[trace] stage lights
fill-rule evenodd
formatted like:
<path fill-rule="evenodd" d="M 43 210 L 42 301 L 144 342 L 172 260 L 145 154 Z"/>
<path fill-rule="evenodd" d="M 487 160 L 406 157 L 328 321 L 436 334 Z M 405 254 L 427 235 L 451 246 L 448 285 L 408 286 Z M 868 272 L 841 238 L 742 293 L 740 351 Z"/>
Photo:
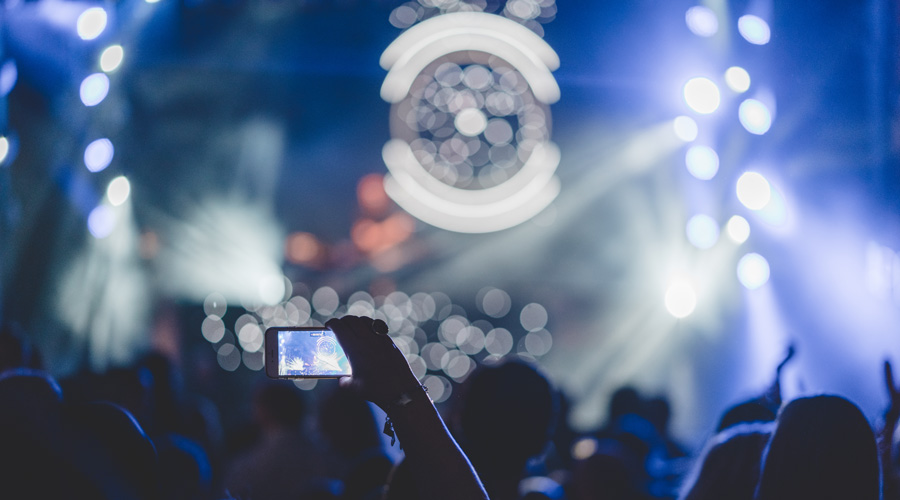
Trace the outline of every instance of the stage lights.
<path fill-rule="evenodd" d="M 129 197 L 131 190 L 130 184 L 127 178 L 123 176 L 119 176 L 112 180 L 109 184 L 106 192 L 107 198 L 112 206 L 121 206 Z"/>
<path fill-rule="evenodd" d="M 4 136 L 0 136 L 0 165 L 6 159 L 9 153 L 10 148 L 10 144 L 8 138 Z"/>
<path fill-rule="evenodd" d="M 105 169 L 111 162 L 114 156 L 114 147 L 111 141 L 106 138 L 103 138 L 92 141 L 85 149 L 83 157 L 86 168 L 91 172 L 99 172 Z"/>
<path fill-rule="evenodd" d="M 738 19 L 738 29 L 743 38 L 752 44 L 759 45 L 767 44 L 770 40 L 771 34 L 770 27 L 764 20 L 757 16 L 753 15 L 744 15 Z"/>
<path fill-rule="evenodd" d="M 717 222 L 710 216 L 703 214 L 698 214 L 690 218 L 686 226 L 686 235 L 691 244 L 699 249 L 703 250 L 711 248 L 715 245 L 719 237 L 719 227 Z"/>
<path fill-rule="evenodd" d="M 701 114 L 708 114 L 712 113 L 718 109 L 720 102 L 720 93 L 716 84 L 707 78 L 701 77 L 695 77 L 686 82 L 683 88 L 683 93 L 684 99 L 688 106 L 694 111 Z"/>
<path fill-rule="evenodd" d="M 740 104 L 739 111 L 740 124 L 749 132 L 756 135 L 763 135 L 771 128 L 772 122 L 772 117 L 771 113 L 766 105 L 759 101 L 754 99 L 747 99 Z"/>
<path fill-rule="evenodd" d="M 732 66 L 727 69 L 725 73 L 725 81 L 729 88 L 735 92 L 740 93 L 746 92 L 750 88 L 751 81 L 749 73 L 744 69 L 738 66 Z"/>
<path fill-rule="evenodd" d="M 699 129 L 698 125 L 694 119 L 690 117 L 681 115 L 675 118 L 673 122 L 673 129 L 677 137 L 684 142 L 690 142 L 695 141 L 699 133 Z"/>
<path fill-rule="evenodd" d="M 726 224 L 726 230 L 731 240 L 737 244 L 742 244 L 750 237 L 750 225 L 746 219 L 738 215 L 733 215 Z"/>
<path fill-rule="evenodd" d="M 771 186 L 764 176 L 756 172 L 745 172 L 738 180 L 736 186 L 737 197 L 742 204 L 749 209 L 754 210 L 761 210 L 769 203 L 772 197 Z"/>
<path fill-rule="evenodd" d="M 102 102 L 108 94 L 110 85 L 109 79 L 104 73 L 94 73 L 85 78 L 80 85 L 80 98 L 84 105 L 90 107 L 95 106 Z"/>
<path fill-rule="evenodd" d="M 110 235 L 115 227 L 116 218 L 112 208 L 105 204 L 101 204 L 94 208 L 90 213 L 88 217 L 88 229 L 93 236 L 98 239 L 103 239 Z"/>
<path fill-rule="evenodd" d="M 697 297 L 693 287 L 689 281 L 682 279 L 675 279 L 669 286 L 665 294 L 665 306 L 668 312 L 674 317 L 679 319 L 687 317 L 694 312 L 697 304 Z"/>
<path fill-rule="evenodd" d="M 87 9 L 78 17 L 76 25 L 77 32 L 80 38 L 87 41 L 95 39 L 103 32 L 107 24 L 107 13 L 102 7 L 93 7 Z"/>
<path fill-rule="evenodd" d="M 108 47 L 101 53 L 99 61 L 101 70 L 107 73 L 109 73 L 117 69 L 122 63 L 124 56 L 124 48 L 120 45 L 113 45 Z"/>
<path fill-rule="evenodd" d="M 708 7 L 702 6 L 694 6 L 687 10 L 685 16 L 685 22 L 690 31 L 699 36 L 704 37 L 710 37 L 716 34 L 719 28 L 718 19 L 714 11 Z"/>
<path fill-rule="evenodd" d="M 696 145 L 689 148 L 685 155 L 685 163 L 688 170 L 695 178 L 702 180 L 709 180 L 716 176 L 719 166 L 719 157 L 715 150 L 707 146 Z"/>
<path fill-rule="evenodd" d="M 739 280 L 744 287 L 750 290 L 754 290 L 760 288 L 768 282 L 770 275 L 770 268 L 766 259 L 762 256 L 756 253 L 748 253 L 741 258 L 737 266 L 737 275 Z"/>

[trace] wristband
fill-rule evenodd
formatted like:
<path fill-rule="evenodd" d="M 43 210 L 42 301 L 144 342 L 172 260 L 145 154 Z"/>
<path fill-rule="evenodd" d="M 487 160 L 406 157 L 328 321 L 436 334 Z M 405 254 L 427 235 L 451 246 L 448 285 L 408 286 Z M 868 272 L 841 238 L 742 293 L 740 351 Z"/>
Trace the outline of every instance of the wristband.
<path fill-rule="evenodd" d="M 414 398 L 409 394 L 403 391 L 398 398 L 387 405 L 385 423 L 383 431 L 384 434 L 391 438 L 391 446 L 395 445 L 396 435 L 394 431 L 390 414 L 393 410 L 405 407 L 414 402 Z M 430 402 L 433 402 L 428 394 L 428 390 L 426 386 L 419 384 L 421 388 Z M 402 449 L 402 445 L 401 443 L 400 449 Z"/>

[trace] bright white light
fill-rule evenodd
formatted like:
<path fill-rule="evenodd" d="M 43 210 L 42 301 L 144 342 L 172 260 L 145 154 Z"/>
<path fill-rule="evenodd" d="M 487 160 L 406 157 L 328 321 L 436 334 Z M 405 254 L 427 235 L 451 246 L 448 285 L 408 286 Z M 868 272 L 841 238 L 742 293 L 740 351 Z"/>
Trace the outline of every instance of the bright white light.
<path fill-rule="evenodd" d="M 738 66 L 734 66 L 727 69 L 725 73 L 725 80 L 730 89 L 736 92 L 741 93 L 745 92 L 749 89 L 751 82 L 750 76 L 746 70 Z"/>
<path fill-rule="evenodd" d="M 77 34 L 84 40 L 92 40 L 98 37 L 103 31 L 107 24 L 107 13 L 102 7 L 93 7 L 86 10 L 78 17 L 77 24 Z"/>
<path fill-rule="evenodd" d="M 147 2 L 145 3 L 153 4 L 158 2 L 161 0 L 144 0 Z"/>
<path fill-rule="evenodd" d="M 83 80 L 80 87 L 80 97 L 85 106 L 95 106 L 104 100 L 108 93 L 109 89 L 109 79 L 104 73 L 94 73 Z"/>
<path fill-rule="evenodd" d="M 739 118 L 741 123 L 748 132 L 757 135 L 765 134 L 770 128 L 772 124 L 772 119 L 771 114 L 767 106 L 758 100 L 752 99 L 747 99 L 740 104 L 739 111 Z"/>
<path fill-rule="evenodd" d="M 130 194 L 130 184 L 126 177 L 120 176 L 112 180 L 108 186 L 107 191 L 107 197 L 111 205 L 118 206 L 124 203 L 128 198 Z"/>
<path fill-rule="evenodd" d="M 481 110 L 474 108 L 465 108 L 455 117 L 454 124 L 457 130 L 463 135 L 471 137 L 477 136 L 484 131 L 488 123 L 485 115 Z"/>
<path fill-rule="evenodd" d="M 695 120 L 687 116 L 677 116 L 673 123 L 674 132 L 679 139 L 685 142 L 691 142 L 697 139 L 699 131 L 698 126 Z"/>
<path fill-rule="evenodd" d="M 772 196 L 771 191 L 771 187 L 765 177 L 758 173 L 754 172 L 746 172 L 738 179 L 736 187 L 737 197 L 742 204 L 749 209 L 754 210 L 762 210 L 770 201 Z"/>
<path fill-rule="evenodd" d="M 676 318 L 684 318 L 688 316 L 695 310 L 697 303 L 696 293 L 690 283 L 684 280 L 675 280 L 670 285 L 665 295 L 665 305 L 668 312 Z"/>
<path fill-rule="evenodd" d="M 102 70 L 107 73 L 111 72 L 118 68 L 122 62 L 124 57 L 124 51 L 121 45 L 112 45 L 104 50 L 101 54 L 100 59 L 100 66 Z"/>
<path fill-rule="evenodd" d="M 743 286 L 750 290 L 757 289 L 766 284 L 770 275 L 770 268 L 766 259 L 757 253 L 750 253 L 743 256 L 738 263 L 737 268 L 737 275 L 739 280 Z"/>
<path fill-rule="evenodd" d="M 691 244 L 700 249 L 708 249 L 715 245 L 719 237 L 719 228 L 717 223 L 712 217 L 703 214 L 699 214 L 692 217 L 688 222 L 686 226 L 686 235 Z"/>
<path fill-rule="evenodd" d="M 750 226 L 747 220 L 739 215 L 735 215 L 730 218 L 726 226 L 726 229 L 729 236 L 736 244 L 741 244 L 749 238 L 750 232 Z"/>
<path fill-rule="evenodd" d="M 746 15 L 739 18 L 738 23 L 738 29 L 741 35 L 750 43 L 758 45 L 764 45 L 770 41 L 771 33 L 769 25 L 762 19 L 753 15 Z"/>
<path fill-rule="evenodd" d="M 699 36 L 704 37 L 710 37 L 716 34 L 719 28 L 717 16 L 713 10 L 704 6 L 694 6 L 687 10 L 685 17 L 686 24 L 690 31 Z"/>
<path fill-rule="evenodd" d="M 84 163 L 88 170 L 92 172 L 99 172 L 106 168 L 112 161 L 114 154 L 114 148 L 112 142 L 106 138 L 102 138 L 93 141 L 85 148 L 84 155 Z"/>
<path fill-rule="evenodd" d="M 686 166 L 689 172 L 695 177 L 702 180 L 708 180 L 713 178 L 717 173 L 719 166 L 719 158 L 715 150 L 707 146 L 698 146 L 691 146 L 687 151 L 685 157 Z"/>
<path fill-rule="evenodd" d="M 108 205 L 99 205 L 92 210 L 88 217 L 88 229 L 93 236 L 98 239 L 103 239 L 110 235 L 115 226 L 116 219 L 113 211 Z"/>
<path fill-rule="evenodd" d="M 6 158 L 9 152 L 9 140 L 4 136 L 0 136 L 0 163 L 2 163 Z"/>
<path fill-rule="evenodd" d="M 697 77 L 689 80 L 684 86 L 683 93 L 685 101 L 692 110 L 702 114 L 709 114 L 718 109 L 720 102 L 720 94 L 717 86 L 711 80 L 701 77 Z"/>

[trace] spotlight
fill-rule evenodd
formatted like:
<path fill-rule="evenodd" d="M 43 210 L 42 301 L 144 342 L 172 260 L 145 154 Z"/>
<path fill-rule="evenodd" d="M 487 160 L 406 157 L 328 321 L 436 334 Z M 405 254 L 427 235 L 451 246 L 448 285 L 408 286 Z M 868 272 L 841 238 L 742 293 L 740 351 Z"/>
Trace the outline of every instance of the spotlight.
<path fill-rule="evenodd" d="M 79 37 L 86 41 L 95 39 L 103 32 L 107 24 L 107 13 L 102 7 L 93 7 L 86 10 L 78 17 L 76 26 Z"/>
<path fill-rule="evenodd" d="M 753 210 L 761 210 L 769 203 L 772 197 L 771 191 L 771 187 L 765 177 L 758 173 L 754 172 L 746 172 L 738 179 L 736 188 L 738 200 L 747 208 Z"/>
<path fill-rule="evenodd" d="M 80 97 L 85 106 L 95 106 L 104 100 L 108 93 L 109 89 L 109 79 L 104 73 L 94 73 L 85 78 L 80 85 Z"/>
<path fill-rule="evenodd" d="M 670 285 L 665 295 L 665 305 L 668 312 L 676 318 L 684 318 L 688 316 L 695 310 L 697 302 L 696 294 L 690 283 L 684 280 L 675 280 Z"/>
<path fill-rule="evenodd" d="M 770 275 L 770 268 L 766 259 L 762 256 L 756 253 L 750 253 L 743 256 L 738 263 L 737 268 L 737 275 L 739 280 L 743 286 L 750 290 L 755 290 L 766 284 Z"/>
<path fill-rule="evenodd" d="M 730 218 L 726 226 L 726 229 L 729 236 L 736 244 L 741 244 L 749 238 L 750 232 L 750 227 L 748 221 L 744 218 L 738 215 L 735 215 Z"/>
<path fill-rule="evenodd" d="M 10 147 L 9 140 L 4 136 L 0 136 L 0 164 L 7 158 L 9 151 Z"/>
<path fill-rule="evenodd" d="M 124 55 L 124 51 L 121 45 L 112 45 L 103 51 L 100 57 L 100 66 L 103 72 L 109 73 L 117 69 L 122 63 Z"/>
<path fill-rule="evenodd" d="M 725 75 L 726 83 L 730 89 L 738 93 L 746 92 L 749 89 L 751 82 L 750 76 L 746 70 L 737 66 L 732 66 L 726 70 Z"/>
<path fill-rule="evenodd" d="M 749 43 L 757 45 L 765 45 L 770 41 L 771 33 L 769 25 L 762 19 L 757 16 L 751 15 L 746 15 L 739 18 L 738 23 L 738 29 L 740 33 Z"/>
<path fill-rule="evenodd" d="M 703 214 L 699 214 L 692 217 L 688 222 L 686 228 L 686 235 L 691 244 L 700 249 L 708 249 L 715 245 L 719 237 L 719 228 L 717 223 L 712 217 Z"/>
<path fill-rule="evenodd" d="M 98 239 L 103 239 L 110 235 L 115 226 L 115 215 L 112 209 L 106 205 L 99 205 L 92 210 L 88 217 L 88 229 L 93 236 Z"/>
<path fill-rule="evenodd" d="M 673 123 L 674 132 L 678 138 L 685 142 L 691 142 L 697 139 L 699 131 L 698 126 L 695 120 L 687 116 L 678 116 Z"/>
<path fill-rule="evenodd" d="M 111 205 L 118 206 L 124 203 L 128 198 L 130 194 L 130 182 L 123 176 L 119 176 L 111 181 L 107 189 L 107 197 Z"/>
<path fill-rule="evenodd" d="M 695 177 L 701 180 L 708 180 L 713 178 L 717 173 L 719 166 L 719 158 L 715 150 L 707 146 L 698 146 L 691 146 L 687 151 L 685 157 L 686 166 L 689 172 Z"/>
<path fill-rule="evenodd" d="M 739 111 L 739 118 L 741 123 L 748 132 L 757 135 L 763 135 L 770 129 L 772 122 L 771 114 L 767 106 L 758 100 L 752 99 L 747 99 L 740 104 Z"/>
<path fill-rule="evenodd" d="M 717 86 L 710 79 L 700 77 L 690 79 L 684 86 L 683 93 L 685 101 L 690 108 L 696 112 L 702 114 L 709 114 L 718 109 L 720 102 L 720 94 Z"/>
<path fill-rule="evenodd" d="M 710 37 L 716 34 L 719 28 L 717 16 L 713 10 L 704 6 L 694 6 L 687 10 L 685 17 L 686 24 L 690 31 L 699 36 L 704 37 Z"/>
<path fill-rule="evenodd" d="M 106 138 L 101 138 L 92 142 L 85 148 L 84 155 L 84 163 L 88 170 L 92 172 L 99 172 L 106 168 L 112 161 L 114 154 L 114 148 L 112 142 Z"/>

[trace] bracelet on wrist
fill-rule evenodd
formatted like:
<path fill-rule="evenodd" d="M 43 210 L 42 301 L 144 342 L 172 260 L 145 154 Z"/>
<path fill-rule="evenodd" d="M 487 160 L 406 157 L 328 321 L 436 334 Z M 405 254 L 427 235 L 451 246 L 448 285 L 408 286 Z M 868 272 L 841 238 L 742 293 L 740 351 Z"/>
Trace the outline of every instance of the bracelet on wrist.
<path fill-rule="evenodd" d="M 391 438 L 391 447 L 395 444 L 396 438 L 390 414 L 395 410 L 404 408 L 414 402 L 416 398 L 414 397 L 415 393 L 411 394 L 408 392 L 402 392 L 396 399 L 389 403 L 385 409 L 386 417 L 383 432 L 386 435 Z M 429 402 L 433 402 L 429 396 L 427 387 L 421 384 L 419 385 Z M 400 447 L 402 450 L 402 442 Z"/>

